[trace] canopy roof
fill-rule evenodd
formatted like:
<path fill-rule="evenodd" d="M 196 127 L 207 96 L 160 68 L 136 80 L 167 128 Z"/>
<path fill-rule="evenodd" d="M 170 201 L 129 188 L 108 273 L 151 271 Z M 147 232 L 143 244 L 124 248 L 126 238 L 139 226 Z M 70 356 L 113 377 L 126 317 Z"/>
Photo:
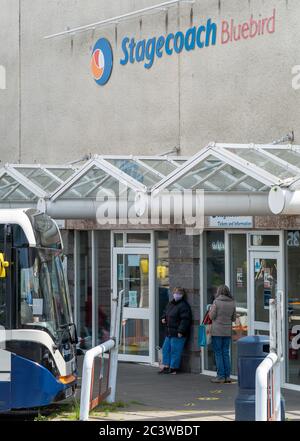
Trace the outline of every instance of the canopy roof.
<path fill-rule="evenodd" d="M 69 165 L 49 165 L 7 164 L 0 168 L 0 206 L 35 206 L 40 199 L 54 203 L 58 201 L 73 201 L 96 200 L 98 192 L 101 189 L 108 194 L 112 191 L 119 196 L 123 186 L 133 192 L 156 193 L 163 189 L 203 189 L 207 195 L 212 193 L 231 194 L 235 193 L 246 194 L 268 194 L 271 188 L 278 186 L 282 188 L 287 188 L 294 191 L 300 187 L 300 146 L 288 145 L 271 145 L 210 143 L 191 158 L 174 156 L 142 156 L 122 155 L 118 156 L 104 155 L 95 155 L 81 166 L 76 167 Z"/>

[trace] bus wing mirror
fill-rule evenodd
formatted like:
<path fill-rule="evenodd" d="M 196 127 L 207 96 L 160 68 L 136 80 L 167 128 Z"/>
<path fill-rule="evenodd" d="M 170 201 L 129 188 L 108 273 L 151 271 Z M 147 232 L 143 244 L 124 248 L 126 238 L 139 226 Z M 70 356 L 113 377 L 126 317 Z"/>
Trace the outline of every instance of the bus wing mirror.
<path fill-rule="evenodd" d="M 5 260 L 4 255 L 4 253 L 0 253 L 0 278 L 5 278 L 6 276 L 6 268 L 10 267 L 9 266 L 9 262 Z"/>

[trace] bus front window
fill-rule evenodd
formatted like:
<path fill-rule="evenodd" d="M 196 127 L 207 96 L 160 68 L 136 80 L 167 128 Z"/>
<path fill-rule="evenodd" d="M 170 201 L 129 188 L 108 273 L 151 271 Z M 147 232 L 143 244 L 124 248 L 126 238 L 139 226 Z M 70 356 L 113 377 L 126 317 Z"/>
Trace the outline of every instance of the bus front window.
<path fill-rule="evenodd" d="M 60 253 L 54 250 L 42 249 L 21 248 L 19 250 L 19 259 L 20 295 L 19 322 L 21 327 L 32 328 L 44 328 L 56 339 L 58 338 L 59 330 L 72 322 L 67 296 L 63 271 Z"/>

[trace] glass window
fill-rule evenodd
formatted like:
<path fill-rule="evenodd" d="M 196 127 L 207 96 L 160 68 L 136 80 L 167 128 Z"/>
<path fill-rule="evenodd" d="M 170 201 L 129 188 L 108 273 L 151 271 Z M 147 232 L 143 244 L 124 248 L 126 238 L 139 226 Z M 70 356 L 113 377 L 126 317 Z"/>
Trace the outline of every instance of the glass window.
<path fill-rule="evenodd" d="M 60 182 L 47 174 L 44 170 L 37 168 L 27 168 L 19 167 L 15 169 L 25 176 L 32 182 L 45 191 L 49 192 L 53 192 L 54 191 L 60 186 Z"/>
<path fill-rule="evenodd" d="M 151 241 L 151 235 L 148 233 L 127 233 L 126 238 L 128 244 L 139 244 L 150 243 Z"/>
<path fill-rule="evenodd" d="M 170 162 L 166 160 L 160 160 L 152 159 L 146 160 L 148 159 L 142 159 L 142 163 L 143 162 L 165 176 L 166 176 L 176 169 L 177 168 L 176 165 L 175 165 Z"/>
<path fill-rule="evenodd" d="M 143 356 L 149 356 L 149 320 L 137 319 L 127 319 L 122 321 L 121 336 L 121 340 L 119 349 L 119 353 L 124 354 L 136 355 Z"/>
<path fill-rule="evenodd" d="M 295 151 L 290 150 L 286 149 L 266 149 L 266 151 L 278 157 L 294 166 L 300 167 L 300 155 L 299 150 Z"/>
<path fill-rule="evenodd" d="M 224 231 L 207 231 L 204 235 L 204 302 L 204 313 L 206 312 L 208 305 L 213 303 L 218 286 L 225 283 L 225 246 Z M 211 343 L 204 351 L 204 361 L 205 369 L 208 370 L 215 371 L 216 369 L 212 347 Z"/>
<path fill-rule="evenodd" d="M 286 368 L 286 382 L 288 383 L 300 385 L 300 231 L 289 231 L 286 236 L 287 256 L 286 302 L 286 337 L 287 341 Z"/>
<path fill-rule="evenodd" d="M 259 191 L 266 186 L 262 183 L 252 178 L 243 172 L 232 166 L 211 155 L 196 165 L 192 169 L 170 186 L 171 188 L 175 188 L 179 185 L 187 189 L 203 189 L 207 191 Z"/>
<path fill-rule="evenodd" d="M 19 296 L 19 323 L 21 327 L 31 328 L 35 327 L 44 328 L 56 338 L 60 335 L 64 326 L 72 322 L 71 312 L 69 308 L 69 304 L 66 290 L 64 274 L 61 259 L 61 255 L 54 251 L 44 249 L 26 248 L 17 248 L 18 258 Z"/>
<path fill-rule="evenodd" d="M 230 234 L 230 290 L 236 302 L 237 312 L 237 319 L 233 326 L 232 351 L 232 374 L 237 374 L 237 341 L 248 334 L 248 317 L 247 294 L 247 239 L 245 234 Z"/>
<path fill-rule="evenodd" d="M 0 281 L 0 326 L 1 326 L 5 327 L 6 323 L 6 287 L 5 278 L 1 278 Z"/>
<path fill-rule="evenodd" d="M 156 183 L 160 181 L 161 178 L 156 173 L 151 171 L 140 163 L 133 160 L 127 159 L 105 159 L 126 174 L 133 178 L 137 181 L 147 186 L 152 186 Z"/>
<path fill-rule="evenodd" d="M 6 327 L 6 279 L 4 278 L 0 278 L 0 326 Z M 4 252 L 4 225 L 0 225 L 0 252 Z"/>
<path fill-rule="evenodd" d="M 114 246 L 117 247 L 123 247 L 123 233 L 115 233 L 114 236 Z"/>
<path fill-rule="evenodd" d="M 119 192 L 119 181 L 111 176 L 101 169 L 95 166 L 91 169 L 75 183 L 66 192 L 61 195 L 61 199 L 68 199 L 89 198 L 89 199 L 97 197 L 98 193 L 101 188 L 102 191 L 101 196 L 105 195 L 107 190 L 107 195 L 111 197 L 111 191 L 114 191 L 117 196 Z"/>
<path fill-rule="evenodd" d="M 161 322 L 161 318 L 164 310 L 169 301 L 170 286 L 169 281 L 169 232 L 156 232 L 156 346 L 162 347 L 164 341 L 165 335 L 165 328 Z"/>
<path fill-rule="evenodd" d="M 5 173 L 0 179 L 0 199 L 6 199 L 14 201 L 34 201 L 38 199 L 38 197 L 10 176 Z"/>
<path fill-rule="evenodd" d="M 254 273 L 255 277 L 254 284 L 254 296 L 255 304 L 254 317 L 255 321 L 269 323 L 269 303 L 270 299 L 274 299 L 276 295 L 277 287 L 277 270 L 278 264 L 277 259 L 255 258 L 253 263 L 254 267 Z"/>
<path fill-rule="evenodd" d="M 78 336 L 81 349 L 88 349 L 92 347 L 92 295 L 91 260 L 91 232 L 85 231 L 79 231 L 79 259 L 78 263 L 79 267 L 77 272 L 78 276 L 78 286 L 77 291 L 79 296 L 77 300 L 78 310 Z"/>
<path fill-rule="evenodd" d="M 283 165 L 279 164 L 255 149 L 242 149 L 236 148 L 238 149 L 227 149 L 236 154 L 240 157 L 249 162 L 263 169 L 277 177 L 283 179 L 291 177 L 296 174 L 291 172 Z"/>
<path fill-rule="evenodd" d="M 96 334 L 97 344 L 100 344 L 110 339 L 110 327 L 111 305 L 111 231 L 94 231 L 95 241 L 95 269 L 96 267 L 95 276 L 95 300 L 97 307 L 98 313 L 95 318 L 96 326 Z"/>
<path fill-rule="evenodd" d="M 279 246 L 279 235 L 262 234 L 264 235 L 257 234 L 254 234 L 252 235 L 251 236 L 251 246 Z"/>

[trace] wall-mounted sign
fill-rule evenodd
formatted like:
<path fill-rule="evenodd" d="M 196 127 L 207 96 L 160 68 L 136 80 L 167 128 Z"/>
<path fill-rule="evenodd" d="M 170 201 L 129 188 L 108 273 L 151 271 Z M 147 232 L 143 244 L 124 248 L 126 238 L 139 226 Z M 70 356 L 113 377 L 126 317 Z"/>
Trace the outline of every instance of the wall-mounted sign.
<path fill-rule="evenodd" d="M 191 27 L 183 31 L 171 32 L 166 35 L 154 36 L 150 38 L 138 40 L 134 37 L 125 36 L 122 40 L 121 44 L 122 56 L 119 62 L 121 66 L 126 66 L 129 62 L 130 64 L 141 63 L 146 69 L 150 69 L 154 65 L 155 60 L 175 54 L 179 54 L 184 51 L 188 52 L 205 48 L 212 46 L 229 44 L 244 40 L 248 40 L 275 32 L 276 10 L 274 7 L 272 15 L 255 17 L 252 15 L 245 21 L 241 23 L 237 23 L 233 18 L 221 19 L 220 24 L 216 23 L 210 18 L 199 25 Z M 94 46 L 92 54 L 91 65 L 92 74 L 97 84 L 102 86 L 108 82 L 112 71 L 113 61 L 113 52 L 110 44 L 108 40 L 104 38 L 100 38 Z"/>
<path fill-rule="evenodd" d="M 296 350 L 300 350 L 300 325 L 294 325 L 291 332 L 293 336 L 294 335 L 296 335 L 294 336 L 291 343 L 292 349 Z"/>
<path fill-rule="evenodd" d="M 138 304 L 137 306 L 137 291 L 130 291 L 128 292 L 129 296 L 129 304 L 128 306 L 132 308 L 137 308 Z"/>
<path fill-rule="evenodd" d="M 214 241 L 211 243 L 211 247 L 213 251 L 220 251 L 220 252 L 225 250 L 225 245 L 223 241 Z"/>
<path fill-rule="evenodd" d="M 272 297 L 271 292 L 271 290 L 265 289 L 264 290 L 264 309 L 269 309 L 269 303 Z"/>
<path fill-rule="evenodd" d="M 290 247 L 299 247 L 300 245 L 300 231 L 289 231 L 287 234 L 287 246 Z"/>
<path fill-rule="evenodd" d="M 242 288 L 243 286 L 243 269 L 244 268 L 240 267 L 235 271 L 237 271 L 236 282 L 237 289 L 238 288 Z"/>
<path fill-rule="evenodd" d="M 252 216 L 235 217 L 233 216 L 210 216 L 208 219 L 208 226 L 214 228 L 232 228 L 243 229 L 252 228 L 253 226 L 253 220 Z"/>

